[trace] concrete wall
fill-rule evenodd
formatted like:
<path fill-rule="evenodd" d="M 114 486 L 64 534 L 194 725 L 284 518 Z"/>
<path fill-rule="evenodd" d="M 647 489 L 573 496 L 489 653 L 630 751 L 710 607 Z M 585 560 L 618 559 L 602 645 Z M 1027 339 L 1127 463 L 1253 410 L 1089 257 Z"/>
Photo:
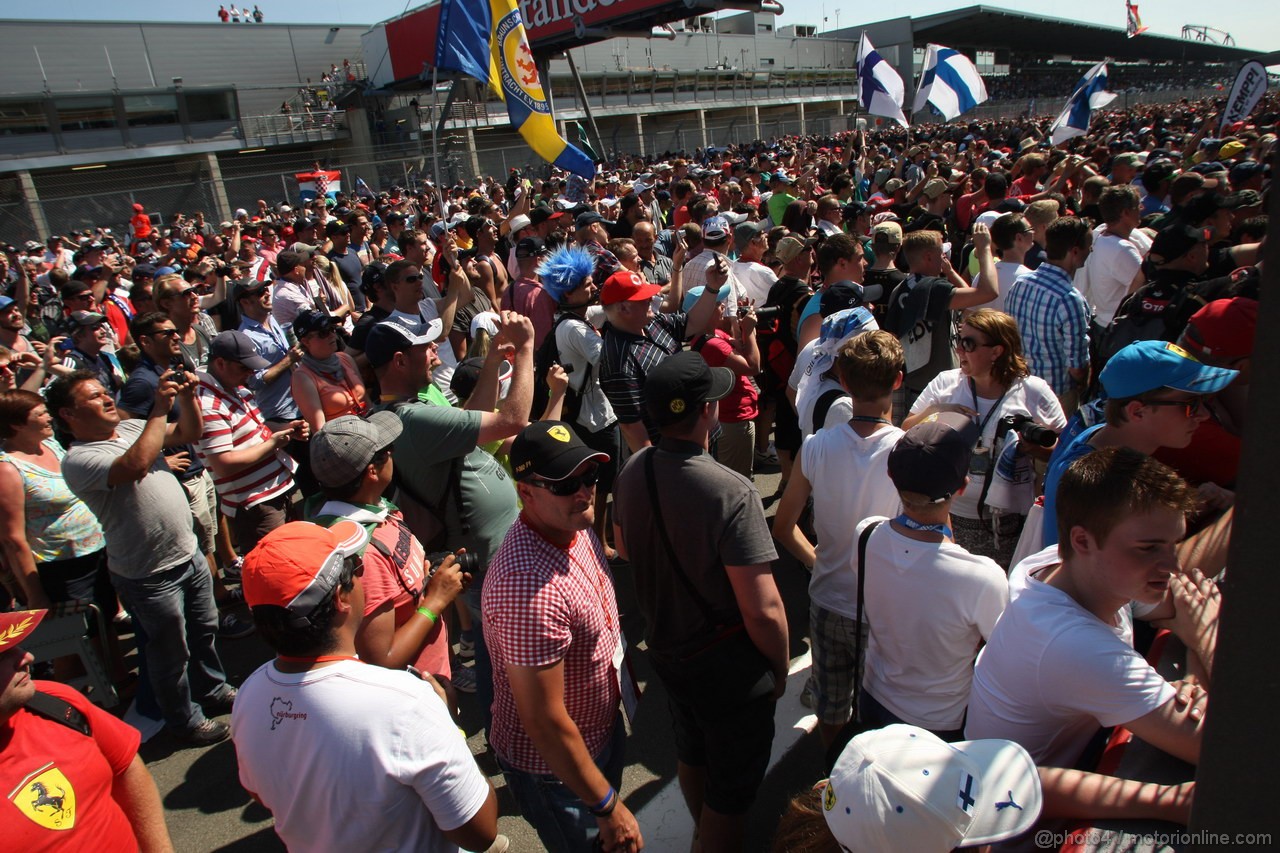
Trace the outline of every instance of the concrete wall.
<path fill-rule="evenodd" d="M 185 86 L 236 85 L 242 113 L 247 115 L 273 113 L 280 107 L 281 87 L 296 88 L 310 78 L 316 83 L 329 64 L 360 60 L 360 35 L 366 27 L 357 25 L 217 24 L 28 21 L 0 20 L 0 52 L 8 61 L 0 82 L 0 93 L 35 94 L 47 89 L 40 65 L 47 76 L 47 88 L 55 93 L 171 87 L 173 76 L 182 77 Z"/>

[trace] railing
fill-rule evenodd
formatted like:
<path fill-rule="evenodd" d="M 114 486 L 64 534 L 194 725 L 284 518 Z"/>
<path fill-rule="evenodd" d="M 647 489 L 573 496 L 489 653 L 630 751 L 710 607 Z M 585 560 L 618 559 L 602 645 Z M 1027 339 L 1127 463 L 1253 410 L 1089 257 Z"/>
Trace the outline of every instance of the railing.
<path fill-rule="evenodd" d="M 239 133 L 246 146 L 260 147 L 335 140 L 347 136 L 349 132 L 346 113 L 342 111 L 308 112 L 300 114 L 278 114 L 241 117 Z"/>

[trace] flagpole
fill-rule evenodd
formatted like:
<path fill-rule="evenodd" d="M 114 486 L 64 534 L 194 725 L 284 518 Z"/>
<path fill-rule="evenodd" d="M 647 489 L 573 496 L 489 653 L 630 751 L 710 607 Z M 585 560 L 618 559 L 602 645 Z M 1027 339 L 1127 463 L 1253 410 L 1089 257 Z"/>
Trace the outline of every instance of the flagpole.
<path fill-rule="evenodd" d="M 433 174 L 436 186 L 437 203 L 440 209 L 440 215 L 443 220 L 446 216 L 446 210 L 444 204 L 444 195 L 440 172 L 438 150 L 438 125 L 444 122 L 431 121 Z M 432 119 L 436 118 L 436 111 L 438 107 L 438 69 L 433 65 L 432 70 Z M 417 116 L 419 139 L 421 138 L 421 118 Z"/>
<path fill-rule="evenodd" d="M 587 97 L 584 85 L 577 69 L 570 50 L 566 50 L 564 54 L 573 78 L 576 84 L 583 108 L 596 143 L 598 152 L 601 157 L 607 160 L 607 151 L 603 144 L 596 122 Z M 548 89 L 550 88 L 548 81 Z"/>

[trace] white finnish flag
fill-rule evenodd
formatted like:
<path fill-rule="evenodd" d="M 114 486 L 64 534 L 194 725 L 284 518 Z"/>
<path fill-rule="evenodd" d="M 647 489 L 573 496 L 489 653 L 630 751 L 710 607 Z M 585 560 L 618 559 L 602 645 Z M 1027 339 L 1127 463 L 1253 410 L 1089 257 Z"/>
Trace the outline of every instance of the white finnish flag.
<path fill-rule="evenodd" d="M 949 121 L 970 110 L 988 99 L 986 87 L 974 64 L 964 55 L 951 48 L 929 43 L 912 112 L 919 112 L 931 103 Z"/>
<path fill-rule="evenodd" d="M 859 98 L 862 109 L 869 114 L 894 119 L 905 127 L 909 125 L 902 109 L 905 91 L 902 79 L 895 69 L 876 51 L 865 34 L 861 36 L 857 59 L 857 69 L 859 81 Z"/>
<path fill-rule="evenodd" d="M 1096 65 L 1081 78 L 1066 106 L 1050 128 L 1050 137 L 1052 145 L 1057 145 L 1071 138 L 1086 134 L 1089 128 L 1093 110 L 1104 107 L 1116 98 L 1117 94 L 1107 91 L 1108 77 L 1106 62 L 1101 62 Z"/>

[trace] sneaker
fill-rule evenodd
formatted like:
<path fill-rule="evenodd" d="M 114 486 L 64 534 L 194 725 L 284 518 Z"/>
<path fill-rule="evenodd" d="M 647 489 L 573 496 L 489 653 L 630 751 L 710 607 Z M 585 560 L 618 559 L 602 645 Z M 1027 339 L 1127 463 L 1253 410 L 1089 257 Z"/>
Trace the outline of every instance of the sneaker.
<path fill-rule="evenodd" d="M 241 578 L 243 560 L 240 556 L 234 562 L 221 568 L 221 572 L 224 579 L 229 579 L 233 580 Z"/>
<path fill-rule="evenodd" d="M 227 598 L 219 604 L 223 606 L 231 606 L 243 604 L 245 600 L 244 595 L 244 590 L 240 587 L 232 587 L 227 590 Z"/>
<path fill-rule="evenodd" d="M 459 658 L 466 659 L 473 659 L 475 656 L 475 643 L 473 638 L 469 638 L 464 635 L 460 635 L 458 642 L 457 654 Z"/>
<path fill-rule="evenodd" d="M 801 694 L 800 701 L 803 706 L 810 709 L 816 709 L 816 685 L 814 677 L 811 675 L 806 682 Z"/>
<path fill-rule="evenodd" d="M 206 718 L 202 723 L 191 729 L 183 731 L 173 731 L 174 737 L 190 745 L 204 747 L 219 743 L 229 738 L 230 734 L 230 726 L 215 720 Z"/>
<path fill-rule="evenodd" d="M 231 711 L 238 692 L 235 687 L 229 687 L 220 697 L 203 702 L 202 705 L 206 712 L 212 712 L 215 716 L 232 712 Z"/>
<path fill-rule="evenodd" d="M 235 613 L 224 613 L 219 617 L 218 637 L 225 639 L 241 639 L 254 633 L 255 627 L 252 623 L 241 619 Z"/>
<path fill-rule="evenodd" d="M 453 670 L 451 682 L 455 689 L 461 693 L 474 694 L 477 689 L 476 675 L 473 669 L 459 666 Z"/>
<path fill-rule="evenodd" d="M 510 844 L 509 838 L 502 834 L 498 834 L 493 844 L 488 847 L 484 853 L 505 853 L 509 850 Z"/>
<path fill-rule="evenodd" d="M 755 452 L 754 457 L 754 466 L 757 468 L 779 465 L 779 459 L 776 451 L 771 444 L 766 453 Z"/>

